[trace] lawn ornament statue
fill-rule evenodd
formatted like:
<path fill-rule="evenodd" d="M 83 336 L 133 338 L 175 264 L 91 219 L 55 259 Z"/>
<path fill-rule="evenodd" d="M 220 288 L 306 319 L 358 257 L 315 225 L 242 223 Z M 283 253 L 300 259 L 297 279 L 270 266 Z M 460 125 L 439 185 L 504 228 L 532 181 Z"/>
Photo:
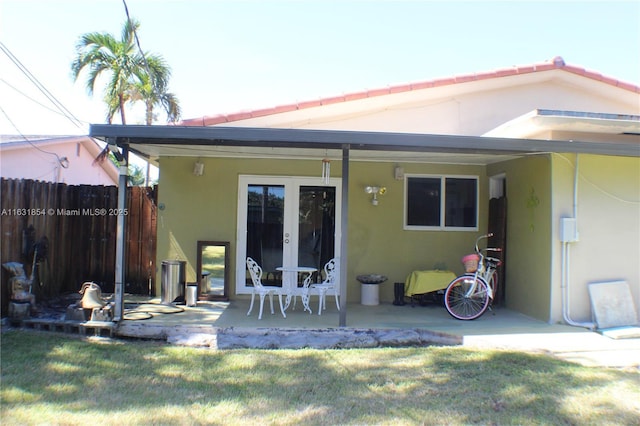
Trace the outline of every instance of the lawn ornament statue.
<path fill-rule="evenodd" d="M 9 311 L 9 317 L 15 319 L 28 318 L 31 311 L 35 311 L 36 307 L 36 302 L 35 295 L 31 293 L 33 279 L 26 276 L 24 269 L 23 264 L 16 262 L 9 262 L 2 265 L 11 275 L 9 282 L 9 287 L 11 292 L 10 296 Z"/>
<path fill-rule="evenodd" d="M 102 299 L 102 295 L 100 286 L 93 282 L 85 282 L 82 287 L 79 293 L 83 295 L 80 304 L 83 309 L 98 309 L 104 307 L 107 303 Z"/>
<path fill-rule="evenodd" d="M 35 231 L 31 224 L 23 233 L 23 254 L 27 254 L 27 259 L 31 255 L 33 261 L 31 269 L 31 276 L 27 277 L 23 264 L 18 262 L 9 262 L 2 265 L 11 275 L 9 282 L 10 293 L 9 310 L 9 317 L 14 320 L 18 320 L 29 318 L 31 313 L 36 312 L 36 298 L 32 291 L 36 276 L 36 267 L 41 261 L 46 259 L 48 248 L 48 240 L 45 235 L 37 244 L 32 242 Z M 44 284 L 40 281 L 40 285 Z"/>

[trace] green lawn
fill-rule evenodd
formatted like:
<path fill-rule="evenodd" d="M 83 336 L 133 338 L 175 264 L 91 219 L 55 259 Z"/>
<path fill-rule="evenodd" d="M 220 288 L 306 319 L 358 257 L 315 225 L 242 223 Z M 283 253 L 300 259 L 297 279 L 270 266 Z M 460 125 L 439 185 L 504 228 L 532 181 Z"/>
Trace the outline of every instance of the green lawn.
<path fill-rule="evenodd" d="M 285 424 L 289 425 L 364 424 L 552 424 L 637 425 L 640 418 L 640 376 L 639 372 L 579 366 L 546 356 L 492 350 L 474 351 L 458 347 L 399 348 L 343 350 L 238 350 L 222 351 L 171 346 L 154 342 L 87 340 L 55 333 L 11 330 L 1 333 L 1 425 L 82 424 L 126 425 L 172 424 Z"/>

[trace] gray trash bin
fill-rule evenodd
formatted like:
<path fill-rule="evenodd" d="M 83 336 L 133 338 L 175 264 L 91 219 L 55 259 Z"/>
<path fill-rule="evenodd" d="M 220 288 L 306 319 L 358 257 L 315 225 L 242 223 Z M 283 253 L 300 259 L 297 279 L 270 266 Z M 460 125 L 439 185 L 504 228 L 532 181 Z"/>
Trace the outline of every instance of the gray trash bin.
<path fill-rule="evenodd" d="M 186 305 L 189 306 L 194 307 L 192 306 L 197 306 L 197 296 L 198 284 L 196 283 L 187 283 L 186 288 Z"/>
<path fill-rule="evenodd" d="M 186 261 L 172 260 L 166 260 L 162 262 L 161 283 L 161 303 L 165 304 L 178 303 L 184 303 L 185 299 L 185 279 Z"/>

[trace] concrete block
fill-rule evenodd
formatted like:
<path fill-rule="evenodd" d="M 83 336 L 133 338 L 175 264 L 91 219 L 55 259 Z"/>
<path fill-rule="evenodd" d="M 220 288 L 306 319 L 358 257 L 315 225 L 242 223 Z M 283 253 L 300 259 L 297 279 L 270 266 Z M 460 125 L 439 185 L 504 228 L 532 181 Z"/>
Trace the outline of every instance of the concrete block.
<path fill-rule="evenodd" d="M 65 316 L 65 320 L 72 321 L 85 321 L 89 319 L 89 317 L 86 313 L 84 309 L 75 305 L 71 305 L 67 307 Z"/>
<path fill-rule="evenodd" d="M 598 329 L 638 325 L 638 318 L 630 288 L 626 281 L 613 281 L 609 282 L 589 283 L 589 292 L 594 320 Z"/>
<path fill-rule="evenodd" d="M 30 311 L 31 305 L 27 301 L 26 303 L 22 302 L 9 302 L 9 308 L 8 315 L 11 320 L 19 320 L 26 319 L 30 318 Z"/>

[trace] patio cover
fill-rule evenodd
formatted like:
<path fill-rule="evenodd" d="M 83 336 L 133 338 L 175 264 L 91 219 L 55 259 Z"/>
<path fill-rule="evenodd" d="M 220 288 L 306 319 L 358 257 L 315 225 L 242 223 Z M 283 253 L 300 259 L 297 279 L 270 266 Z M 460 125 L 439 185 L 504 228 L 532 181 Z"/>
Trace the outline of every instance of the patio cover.
<path fill-rule="evenodd" d="M 380 132 L 266 128 L 226 127 L 137 126 L 127 125 L 105 125 L 93 124 L 89 136 L 104 140 L 109 144 L 137 154 L 155 163 L 159 157 L 167 155 L 178 156 L 216 156 L 225 155 L 224 148 L 234 148 L 235 156 L 259 156 L 267 149 L 272 159 L 275 148 L 281 156 L 310 155 L 307 151 L 315 151 L 318 157 L 325 157 L 330 149 L 333 155 L 342 152 L 342 226 L 341 253 L 347 254 L 349 161 L 352 151 L 354 159 L 396 161 L 395 155 L 410 152 L 415 161 L 445 161 L 452 153 L 460 164 L 462 157 L 471 164 L 486 164 L 520 156 L 547 153 L 583 153 L 603 155 L 640 157 L 640 144 L 622 142 L 590 142 L 553 140 L 517 139 L 491 137 Z M 124 241 L 124 217 L 118 215 L 115 289 L 116 303 L 115 321 L 122 319 L 124 291 L 123 247 Z M 344 305 L 339 314 L 339 327 L 346 327 L 347 290 L 343 284 L 340 296 Z M 119 188 L 119 208 L 124 208 L 124 192 L 126 188 L 126 172 L 122 167 Z M 345 254 L 341 260 L 340 280 L 346 283 L 347 259 Z M 238 154 L 238 148 L 243 148 L 242 154 Z"/>

